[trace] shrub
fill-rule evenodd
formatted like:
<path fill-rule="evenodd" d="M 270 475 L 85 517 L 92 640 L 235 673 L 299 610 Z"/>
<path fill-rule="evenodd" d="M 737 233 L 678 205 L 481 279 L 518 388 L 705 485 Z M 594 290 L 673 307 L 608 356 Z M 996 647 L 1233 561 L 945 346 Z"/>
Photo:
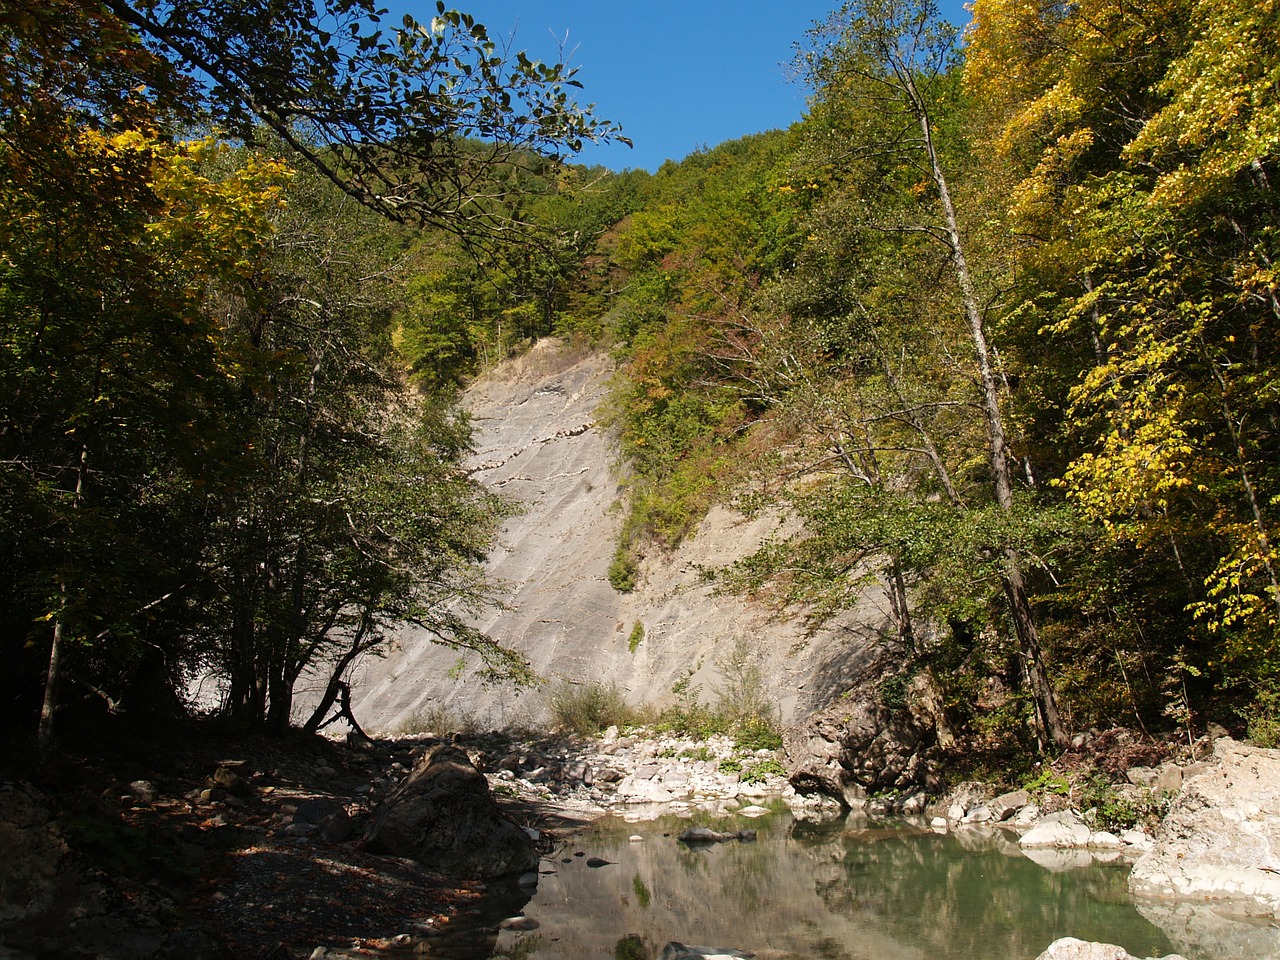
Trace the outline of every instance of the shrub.
<path fill-rule="evenodd" d="M 636 588 L 637 582 L 638 564 L 630 549 L 625 546 L 619 546 L 611 563 L 608 572 L 608 578 L 611 585 L 620 593 L 630 593 Z"/>
<path fill-rule="evenodd" d="M 1258 747 L 1273 748 L 1280 746 L 1280 691 L 1269 686 L 1259 690 L 1250 706 L 1244 710 L 1243 715 L 1246 721 L 1248 738 Z"/>
<path fill-rule="evenodd" d="M 433 704 L 417 710 L 398 724 L 393 732 L 398 736 L 410 736 L 430 734 L 442 735 L 450 733 L 472 734 L 478 732 L 480 727 L 479 720 L 473 712 L 467 711 L 460 712 L 441 704 Z"/>
<path fill-rule="evenodd" d="M 633 720 L 635 713 L 627 704 L 621 690 L 614 684 L 605 685 L 600 683 L 578 684 L 563 681 L 549 694 L 548 705 L 554 726 L 558 729 L 584 736 L 595 736 L 611 725 L 624 726 Z"/>
<path fill-rule="evenodd" d="M 634 654 L 643 640 L 645 635 L 644 627 L 642 622 L 638 621 L 634 625 L 628 639 L 628 648 L 630 653 Z"/>
<path fill-rule="evenodd" d="M 763 782 L 768 776 L 785 776 L 786 772 L 781 762 L 775 758 L 767 758 L 756 762 L 745 768 L 741 774 L 741 781 L 745 783 L 756 783 Z"/>

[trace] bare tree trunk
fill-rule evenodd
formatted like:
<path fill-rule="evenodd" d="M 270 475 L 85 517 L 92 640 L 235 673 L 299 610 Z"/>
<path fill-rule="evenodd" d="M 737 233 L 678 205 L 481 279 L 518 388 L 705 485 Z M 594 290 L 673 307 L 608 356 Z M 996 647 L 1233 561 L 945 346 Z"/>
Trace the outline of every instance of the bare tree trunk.
<path fill-rule="evenodd" d="M 53 625 L 50 656 L 37 735 L 37 748 L 39 760 L 42 764 L 49 758 L 54 742 L 54 721 L 58 700 L 58 687 L 60 682 L 65 641 L 65 622 L 68 603 L 68 591 L 65 577 L 59 577 L 59 609 Z M 87 444 L 83 444 L 80 452 L 72 503 L 72 511 L 78 511 L 82 500 L 89 453 Z M 99 387 L 95 381 L 95 397 Z"/>
<path fill-rule="evenodd" d="M 984 324 L 976 290 L 966 258 L 954 207 L 933 139 L 929 113 L 910 76 L 906 74 L 903 82 L 920 127 L 930 168 L 943 210 L 953 265 L 956 271 L 978 368 L 989 446 L 989 457 L 996 503 L 1003 512 L 1012 512 L 1013 499 L 1007 442 L 999 400 L 999 390 L 984 329 Z M 1048 738 L 1057 748 L 1068 746 L 1069 739 L 1062 724 L 1055 697 L 1045 666 L 1039 637 L 1027 594 L 1020 559 L 1015 548 L 1006 546 L 1002 551 L 1004 559 L 1003 583 L 1014 625 L 1029 672 L 1038 715 Z"/>

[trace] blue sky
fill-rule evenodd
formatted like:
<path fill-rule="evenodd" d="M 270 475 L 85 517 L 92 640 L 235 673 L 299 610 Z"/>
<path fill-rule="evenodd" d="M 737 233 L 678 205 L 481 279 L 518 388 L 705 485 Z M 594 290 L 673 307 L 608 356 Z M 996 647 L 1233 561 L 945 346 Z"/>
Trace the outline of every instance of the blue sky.
<path fill-rule="evenodd" d="M 459 0 L 450 4 L 468 12 L 487 27 L 494 39 L 506 39 L 514 32 L 514 45 L 536 59 L 555 61 L 562 41 L 583 85 L 582 102 L 596 104 L 597 115 L 620 123 L 636 147 L 590 145 L 577 160 L 621 170 L 632 166 L 654 171 L 666 158 L 679 160 L 694 150 L 759 131 L 788 126 L 804 113 L 806 90 L 787 76 L 794 44 L 810 26 L 837 6 L 837 0 L 784 0 L 780 2 L 709 0 L 626 0 Z M 402 0 L 389 5 L 427 22 L 435 12 L 434 1 Z M 939 0 L 943 13 L 960 24 L 968 20 L 960 0 Z"/>

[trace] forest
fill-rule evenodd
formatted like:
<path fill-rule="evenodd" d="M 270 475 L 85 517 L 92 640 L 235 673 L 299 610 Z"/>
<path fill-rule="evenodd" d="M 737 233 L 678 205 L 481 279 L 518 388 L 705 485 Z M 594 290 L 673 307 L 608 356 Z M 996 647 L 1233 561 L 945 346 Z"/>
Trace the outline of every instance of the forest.
<path fill-rule="evenodd" d="M 898 662 L 884 695 L 926 672 L 970 742 L 1050 752 L 1093 725 L 1194 732 L 1215 720 L 1274 744 L 1280 731 L 1280 558 L 1272 531 L 1280 506 L 1279 251 L 1280 13 L 1274 0 L 974 0 L 972 24 L 961 34 L 926 0 L 862 0 L 842 5 L 797 42 L 795 66 L 813 95 L 796 125 L 702 150 L 650 173 L 573 165 L 582 141 L 623 135 L 579 104 L 573 70 L 497 50 L 480 24 L 441 5 L 432 23 L 386 27 L 371 0 L 278 3 L 0 0 L 0 641 L 7 666 L 0 688 L 7 724 L 51 745 L 61 715 L 208 709 L 278 730 L 290 725 L 297 678 L 311 670 L 331 678 L 309 730 L 332 708 L 349 666 L 404 622 L 424 625 L 443 643 L 482 651 L 492 675 L 529 680 L 523 663 L 470 626 L 467 614 L 498 601 L 482 565 L 508 507 L 465 474 L 469 428 L 454 401 L 473 376 L 550 335 L 611 351 L 620 369 L 606 418 L 627 468 L 628 514 L 609 579 L 628 591 L 644 555 L 677 545 L 713 503 L 792 512 L 804 525 L 720 576 L 729 588 L 822 622 L 872 579 L 887 586 Z M 200 677 L 217 678 L 215 703 L 192 700 Z"/>

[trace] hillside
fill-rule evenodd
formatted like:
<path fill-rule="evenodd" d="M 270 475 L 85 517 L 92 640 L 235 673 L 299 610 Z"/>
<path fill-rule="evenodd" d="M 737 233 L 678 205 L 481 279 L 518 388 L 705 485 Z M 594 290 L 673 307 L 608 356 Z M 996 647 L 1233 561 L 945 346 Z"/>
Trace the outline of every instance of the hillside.
<path fill-rule="evenodd" d="M 615 447 L 595 418 L 613 369 L 603 353 L 574 354 L 555 340 L 544 340 L 529 354 L 504 364 L 475 382 L 463 400 L 477 429 L 472 469 L 485 486 L 519 500 L 524 512 L 508 523 L 487 568 L 492 576 L 510 585 L 509 605 L 481 625 L 492 637 L 526 655 L 539 675 L 549 681 L 617 683 L 634 705 L 661 705 L 695 693 L 705 702 L 714 699 L 724 668 L 740 645 L 750 663 L 758 663 L 786 721 L 807 714 L 876 664 L 880 631 L 890 627 L 880 594 L 871 590 L 862 603 L 815 636 L 806 638 L 799 623 L 777 618 L 743 598 L 719 594 L 701 571 L 731 563 L 756 548 L 774 527 L 767 519 L 747 520 L 726 507 L 714 508 L 692 536 L 671 554 L 652 554 L 643 564 L 637 590 L 626 595 L 616 592 L 606 577 L 623 515 Z M 355 713 L 370 730 L 393 731 L 435 707 L 501 724 L 539 721 L 545 713 L 546 686 L 518 693 L 509 686 L 485 686 L 473 677 L 460 683 L 454 677 L 459 654 L 434 644 L 422 631 L 407 629 L 398 635 L 394 651 L 384 659 L 366 658 L 355 672 Z M 632 630 L 641 623 L 644 639 L 631 651 Z"/>

